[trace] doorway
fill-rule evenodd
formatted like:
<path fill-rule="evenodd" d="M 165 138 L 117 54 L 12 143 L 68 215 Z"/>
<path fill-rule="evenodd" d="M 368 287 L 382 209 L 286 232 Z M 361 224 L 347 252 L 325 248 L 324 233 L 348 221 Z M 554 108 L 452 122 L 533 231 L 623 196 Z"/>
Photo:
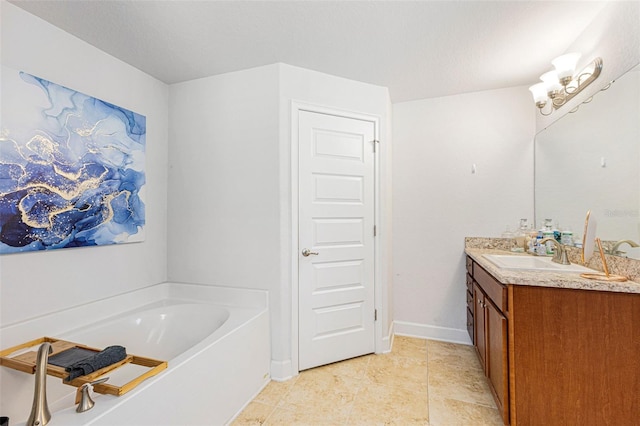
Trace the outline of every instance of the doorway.
<path fill-rule="evenodd" d="M 296 263 L 298 307 L 298 371 L 374 352 L 375 348 L 375 258 L 376 150 L 376 121 L 369 119 L 337 113 L 299 109 L 296 126 L 298 171 L 297 186 L 297 250 Z"/>

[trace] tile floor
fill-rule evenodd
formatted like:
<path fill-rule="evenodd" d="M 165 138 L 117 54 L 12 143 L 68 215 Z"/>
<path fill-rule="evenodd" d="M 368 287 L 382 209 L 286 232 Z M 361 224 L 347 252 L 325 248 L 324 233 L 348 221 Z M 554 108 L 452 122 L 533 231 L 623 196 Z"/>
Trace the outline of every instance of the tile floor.
<path fill-rule="evenodd" d="M 464 426 L 497 425 L 502 423 L 473 347 L 469 346 L 399 336 L 395 336 L 392 353 L 365 356 L 301 372 L 298 376 L 286 382 L 271 382 L 264 389 L 233 422 L 231 426 L 254 425 L 396 425 Z"/>

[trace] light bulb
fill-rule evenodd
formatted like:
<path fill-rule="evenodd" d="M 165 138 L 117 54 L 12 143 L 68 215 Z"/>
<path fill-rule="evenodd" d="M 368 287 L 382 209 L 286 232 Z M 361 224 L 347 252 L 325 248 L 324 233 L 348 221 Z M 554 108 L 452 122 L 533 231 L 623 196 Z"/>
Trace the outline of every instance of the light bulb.
<path fill-rule="evenodd" d="M 553 66 L 554 65 L 557 76 L 561 83 L 566 86 L 570 82 L 574 75 L 577 62 L 582 55 L 579 53 L 568 53 L 557 58 L 552 61 Z"/>
<path fill-rule="evenodd" d="M 543 74 L 540 78 L 543 82 L 546 88 L 547 93 L 554 93 L 560 91 L 562 88 L 562 86 L 555 71 L 550 71 Z"/>
<path fill-rule="evenodd" d="M 535 102 L 540 108 L 540 104 L 545 105 L 548 99 L 546 85 L 543 83 L 539 83 L 529 87 L 529 89 L 533 96 Z"/>

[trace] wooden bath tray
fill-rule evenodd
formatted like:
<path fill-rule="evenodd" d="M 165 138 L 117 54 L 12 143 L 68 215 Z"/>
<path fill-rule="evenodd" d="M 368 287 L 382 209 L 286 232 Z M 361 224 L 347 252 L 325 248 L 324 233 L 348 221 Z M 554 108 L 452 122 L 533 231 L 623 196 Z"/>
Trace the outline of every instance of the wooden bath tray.
<path fill-rule="evenodd" d="M 79 387 L 86 383 L 94 381 L 99 377 L 109 372 L 128 364 L 132 364 L 150 368 L 149 370 L 123 385 L 118 386 L 105 383 L 93 385 L 94 391 L 99 393 L 120 396 L 133 389 L 144 380 L 157 374 L 167 368 L 167 362 L 139 356 L 127 354 L 126 359 L 86 375 L 78 377 L 71 381 L 63 380 L 70 374 L 62 367 L 50 364 L 47 365 L 47 375 L 61 378 L 64 384 Z M 55 338 L 43 337 L 0 351 L 0 365 L 31 374 L 35 374 L 36 366 L 37 346 L 45 342 L 49 342 L 53 348 L 50 357 L 71 348 L 79 348 L 93 351 L 97 353 L 102 350 L 76 343 Z M 9 356 L 13 353 L 36 346 L 35 350 L 18 354 L 13 357 Z"/>

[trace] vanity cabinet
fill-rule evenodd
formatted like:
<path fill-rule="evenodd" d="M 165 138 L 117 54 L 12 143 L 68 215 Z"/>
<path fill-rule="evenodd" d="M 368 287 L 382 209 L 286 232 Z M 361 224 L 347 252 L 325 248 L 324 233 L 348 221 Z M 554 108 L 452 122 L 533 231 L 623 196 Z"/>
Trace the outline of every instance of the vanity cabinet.
<path fill-rule="evenodd" d="M 473 335 L 472 339 L 484 371 L 487 377 L 498 408 L 506 424 L 508 424 L 509 415 L 508 392 L 508 339 L 507 320 L 505 314 L 507 307 L 507 287 L 500 283 L 477 264 L 471 261 L 471 272 L 467 274 L 467 281 L 472 283 L 473 305 Z"/>
<path fill-rule="evenodd" d="M 512 285 L 510 289 L 510 300 L 513 306 L 509 319 L 511 392 L 511 425 L 517 425 L 637 425 L 640 417 L 640 294 L 590 290 Z"/>
<path fill-rule="evenodd" d="M 473 299 L 474 343 L 505 424 L 518 425 L 599 425 L 636 425 L 640 415 L 640 293 L 619 292 L 577 288 L 562 288 L 566 283 L 549 281 L 536 285 L 522 285 L 511 283 L 502 284 L 477 262 L 467 258 L 471 262 L 466 279 L 471 282 Z"/>
<path fill-rule="evenodd" d="M 468 333 L 472 342 L 474 341 L 474 306 L 473 287 L 473 283 L 472 272 L 473 262 L 471 258 L 467 256 L 466 263 L 466 268 L 467 272 L 466 277 L 466 282 L 467 292 L 466 290 L 467 306 L 466 314 L 467 316 L 467 322 L 466 324 Z"/>

